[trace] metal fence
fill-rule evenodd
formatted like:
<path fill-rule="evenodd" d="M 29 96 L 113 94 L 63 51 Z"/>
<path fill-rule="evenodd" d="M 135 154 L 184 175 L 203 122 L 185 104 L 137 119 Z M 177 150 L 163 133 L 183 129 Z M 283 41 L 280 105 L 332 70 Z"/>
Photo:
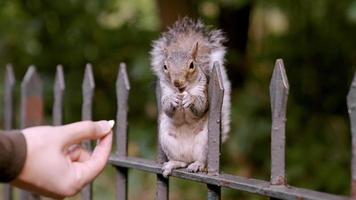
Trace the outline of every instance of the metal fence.
<path fill-rule="evenodd" d="M 285 133 L 286 111 L 289 86 L 282 59 L 277 59 L 270 84 L 270 92 L 272 116 L 271 137 L 271 180 L 267 181 L 242 177 L 220 172 L 220 150 L 221 112 L 222 100 L 224 91 L 221 79 L 220 68 L 216 62 L 210 75 L 209 88 L 209 106 L 208 141 L 208 173 L 190 173 L 183 169 L 174 170 L 171 176 L 207 184 L 208 200 L 216 200 L 221 198 L 221 187 L 224 187 L 256 194 L 274 199 L 300 199 L 323 200 L 335 200 L 356 199 L 356 80 L 356 73 L 347 98 L 348 111 L 350 115 L 352 136 L 352 172 L 351 197 L 342 196 L 331 194 L 295 187 L 288 185 L 285 176 Z M 109 159 L 109 163 L 117 169 L 116 184 L 116 200 L 128 200 L 127 191 L 128 169 L 134 169 L 156 174 L 156 199 L 161 200 L 169 199 L 169 179 L 162 177 L 161 165 L 167 159 L 158 144 L 157 149 L 157 160 L 151 160 L 128 156 L 127 151 L 128 146 L 127 127 L 128 98 L 130 86 L 125 64 L 121 64 L 119 68 L 116 85 L 117 102 L 116 131 L 116 150 Z M 30 66 L 21 84 L 21 124 L 21 128 L 39 125 L 43 122 L 43 113 L 42 82 L 34 66 Z M 6 69 L 4 87 L 4 127 L 7 131 L 13 128 L 14 110 L 13 108 L 15 81 L 12 65 L 8 65 Z M 82 95 L 83 99 L 82 110 L 82 120 L 92 120 L 92 102 L 94 94 L 95 83 L 91 65 L 87 63 L 82 84 Z M 65 90 L 64 76 L 62 66 L 58 66 L 54 85 L 53 126 L 62 124 L 63 99 Z M 81 199 L 92 200 L 92 187 L 90 183 L 81 192 Z M 20 200 L 31 199 L 40 199 L 37 195 L 22 191 L 20 196 Z M 4 200 L 13 199 L 11 186 L 5 185 Z M 160 110 L 160 95 L 159 84 L 156 88 L 158 110 Z M 91 149 L 90 142 L 82 143 L 87 149 Z"/>

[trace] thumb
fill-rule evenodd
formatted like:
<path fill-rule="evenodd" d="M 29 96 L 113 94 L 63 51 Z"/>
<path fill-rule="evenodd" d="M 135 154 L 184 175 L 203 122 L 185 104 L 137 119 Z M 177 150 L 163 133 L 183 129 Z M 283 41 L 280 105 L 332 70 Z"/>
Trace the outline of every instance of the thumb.
<path fill-rule="evenodd" d="M 95 121 L 97 122 L 89 121 L 83 121 L 70 124 L 58 127 L 57 131 L 61 133 L 62 142 L 66 145 L 76 144 L 88 139 L 93 140 L 101 138 L 110 133 L 114 125 L 114 120 L 106 121 L 107 120 L 104 120 L 100 121 Z"/>
<path fill-rule="evenodd" d="M 76 168 L 76 173 L 80 175 L 79 185 L 83 186 L 91 181 L 96 177 L 99 175 L 99 174 L 104 168 L 106 164 L 109 157 L 111 151 L 113 135 L 111 131 L 109 134 L 100 139 L 100 140 L 96 146 L 89 159 L 86 160 L 81 162 L 74 162 L 75 170 Z"/>

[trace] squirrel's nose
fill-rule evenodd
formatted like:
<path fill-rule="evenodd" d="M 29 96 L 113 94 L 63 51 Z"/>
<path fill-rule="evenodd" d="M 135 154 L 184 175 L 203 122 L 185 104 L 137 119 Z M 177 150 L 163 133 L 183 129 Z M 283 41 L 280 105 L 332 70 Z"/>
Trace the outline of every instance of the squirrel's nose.
<path fill-rule="evenodd" d="M 179 88 L 183 85 L 182 82 L 183 81 L 175 80 L 174 79 L 173 83 L 175 87 Z"/>

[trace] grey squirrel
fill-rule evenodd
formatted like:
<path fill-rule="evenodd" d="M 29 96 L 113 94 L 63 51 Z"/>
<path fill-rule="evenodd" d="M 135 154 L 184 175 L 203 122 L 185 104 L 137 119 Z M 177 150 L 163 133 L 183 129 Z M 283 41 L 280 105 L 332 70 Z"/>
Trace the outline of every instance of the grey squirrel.
<path fill-rule="evenodd" d="M 171 174 L 173 169 L 187 167 L 188 172 L 193 172 L 204 171 L 206 167 L 207 156 L 208 124 L 209 109 L 208 96 L 208 77 L 215 61 L 219 63 L 224 88 L 224 92 L 222 110 L 222 142 L 227 139 L 230 128 L 230 109 L 231 105 L 230 100 L 231 86 L 227 76 L 224 65 L 224 57 L 226 50 L 222 43 L 226 41 L 221 30 L 212 30 L 207 27 L 199 20 L 195 20 L 185 17 L 175 22 L 175 23 L 168 31 L 163 33 L 159 39 L 153 42 L 153 47 L 150 53 L 152 70 L 157 77 L 160 83 L 161 95 L 161 111 L 159 114 L 160 125 L 159 130 L 159 138 L 160 144 L 169 161 L 164 163 L 162 168 L 163 174 L 166 177 Z"/>

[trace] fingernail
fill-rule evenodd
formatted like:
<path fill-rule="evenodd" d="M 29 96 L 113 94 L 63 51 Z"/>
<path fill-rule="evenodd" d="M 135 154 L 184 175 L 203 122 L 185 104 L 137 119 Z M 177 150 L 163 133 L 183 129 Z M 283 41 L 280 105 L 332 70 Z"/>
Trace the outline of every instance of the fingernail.
<path fill-rule="evenodd" d="M 108 122 L 110 125 L 111 129 L 114 127 L 115 123 L 115 121 L 113 120 L 109 120 Z"/>
<path fill-rule="evenodd" d="M 115 123 L 114 120 L 109 120 L 111 121 L 100 121 L 99 123 L 100 129 L 102 133 L 106 133 L 110 132 L 110 131 L 113 127 Z"/>

